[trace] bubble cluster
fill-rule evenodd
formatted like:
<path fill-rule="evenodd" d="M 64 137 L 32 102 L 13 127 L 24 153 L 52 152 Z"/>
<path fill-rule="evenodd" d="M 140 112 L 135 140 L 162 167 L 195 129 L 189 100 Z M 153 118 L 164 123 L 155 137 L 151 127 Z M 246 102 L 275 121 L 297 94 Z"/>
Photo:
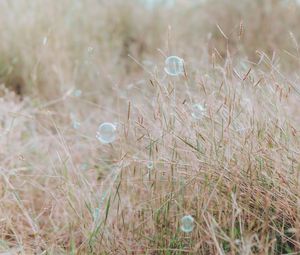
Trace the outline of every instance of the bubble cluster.
<path fill-rule="evenodd" d="M 191 114 L 193 118 L 197 120 L 201 120 L 204 116 L 206 112 L 206 110 L 204 106 L 200 104 L 194 104 L 192 107 L 192 112 Z"/>
<path fill-rule="evenodd" d="M 165 61 L 165 67 L 164 69 L 167 74 L 171 76 L 176 76 L 183 75 L 184 73 L 184 60 L 180 58 L 177 56 L 169 56 Z"/>
<path fill-rule="evenodd" d="M 180 227 L 181 231 L 186 232 L 184 233 L 189 233 L 193 231 L 194 227 L 194 219 L 191 215 L 187 215 L 183 217 L 182 217 L 180 221 L 181 225 Z"/>
<path fill-rule="evenodd" d="M 108 122 L 104 122 L 106 123 L 102 123 L 98 128 L 97 132 L 96 137 L 101 143 L 106 144 L 112 143 L 115 141 L 116 137 L 116 132 L 117 130 L 116 125 L 113 124 Z"/>

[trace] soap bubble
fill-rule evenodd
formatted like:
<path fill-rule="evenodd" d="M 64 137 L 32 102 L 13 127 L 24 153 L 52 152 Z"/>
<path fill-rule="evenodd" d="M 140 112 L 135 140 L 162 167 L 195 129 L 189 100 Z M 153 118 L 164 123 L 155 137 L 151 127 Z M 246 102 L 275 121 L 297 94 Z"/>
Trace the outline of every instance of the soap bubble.
<path fill-rule="evenodd" d="M 81 125 L 81 123 L 79 121 L 75 120 L 73 120 L 72 123 L 73 128 L 75 129 L 79 129 Z"/>
<path fill-rule="evenodd" d="M 189 233 L 193 231 L 194 227 L 194 219 L 191 215 L 187 215 L 183 217 L 182 217 L 180 221 L 181 222 L 181 226 L 180 227 L 181 231 L 186 232 L 184 233 Z"/>
<path fill-rule="evenodd" d="M 82 163 L 80 166 L 80 170 L 84 171 L 88 169 L 89 166 L 88 163 L 84 162 L 86 163 Z"/>
<path fill-rule="evenodd" d="M 81 124 L 77 119 L 74 113 L 72 112 L 70 115 L 70 116 L 72 123 L 72 127 L 75 129 L 79 129 L 81 125 Z"/>
<path fill-rule="evenodd" d="M 165 67 L 164 69 L 167 74 L 171 76 L 176 76 L 183 75 L 184 73 L 184 60 L 180 58 L 177 56 L 169 56 L 165 61 Z"/>
<path fill-rule="evenodd" d="M 74 96 L 76 97 L 80 97 L 82 95 L 82 91 L 78 89 L 76 89 L 73 93 Z"/>
<path fill-rule="evenodd" d="M 154 165 L 153 161 L 148 161 L 146 165 L 148 169 L 148 170 L 152 170 L 154 166 Z"/>
<path fill-rule="evenodd" d="M 201 104 L 194 104 L 192 107 L 192 114 L 191 114 L 194 119 L 198 120 L 202 119 L 205 114 L 206 110 Z"/>
<path fill-rule="evenodd" d="M 88 47 L 87 50 L 89 54 L 92 54 L 94 50 L 94 48 L 92 47 Z"/>
<path fill-rule="evenodd" d="M 99 141 L 104 144 L 108 144 L 114 142 L 116 138 L 116 125 L 115 125 L 111 123 L 105 122 L 106 123 L 102 123 L 99 127 L 96 136 Z"/>
<path fill-rule="evenodd" d="M 241 245 L 242 243 L 243 242 L 239 239 L 235 239 L 234 242 L 237 246 Z"/>

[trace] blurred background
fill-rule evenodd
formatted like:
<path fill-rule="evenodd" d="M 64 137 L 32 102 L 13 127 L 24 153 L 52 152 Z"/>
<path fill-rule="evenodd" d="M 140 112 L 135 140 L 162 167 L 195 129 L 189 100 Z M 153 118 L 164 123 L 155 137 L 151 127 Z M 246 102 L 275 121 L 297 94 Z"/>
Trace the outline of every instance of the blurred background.
<path fill-rule="evenodd" d="M 50 0 L 38 1 L 15 0 L 10 1 L 2 0 L 0 6 L 0 82 L 20 95 L 29 95 L 50 100 L 75 87 L 85 90 L 95 100 L 99 100 L 98 93 L 109 93 L 113 84 L 125 84 L 141 78 L 143 70 L 133 58 L 149 68 L 160 65 L 168 54 L 181 55 L 185 60 L 199 65 L 200 60 L 222 62 L 228 54 L 234 57 L 234 64 L 244 65 L 258 62 L 263 51 L 276 63 L 280 58 L 280 66 L 289 70 L 296 70 L 299 66 L 297 55 L 297 44 L 300 34 L 298 27 L 300 18 L 300 6 L 296 0 L 245 0 L 241 1 L 219 0 L 113 0 L 64 0 L 56 2 Z"/>

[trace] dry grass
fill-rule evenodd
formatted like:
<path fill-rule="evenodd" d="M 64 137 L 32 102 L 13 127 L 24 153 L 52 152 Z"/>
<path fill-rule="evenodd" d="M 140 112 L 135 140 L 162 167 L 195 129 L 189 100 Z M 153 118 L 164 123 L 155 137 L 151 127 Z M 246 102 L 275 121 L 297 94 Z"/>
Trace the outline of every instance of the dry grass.
<path fill-rule="evenodd" d="M 13 0 L 0 2 L 0 81 L 7 86 L 0 88 L 0 251 L 4 254 L 265 254 L 299 254 L 300 250 L 300 135 L 300 117 L 299 110 L 300 90 L 298 74 L 300 55 L 297 42 L 300 37 L 298 26 L 299 6 L 292 2 L 270 0 L 220 1 L 214 0 L 201 4 L 180 2 L 173 8 L 146 10 L 134 0 L 41 1 Z M 101 145 L 95 136 L 98 125 L 104 121 L 118 122 L 118 138 L 112 145 Z M 185 59 L 185 75 L 181 77 L 167 77 L 163 70 L 165 57 L 174 54 Z M 197 226 L 190 235 L 180 232 L 179 221 L 187 213 L 194 217 Z M 190 116 L 193 103 L 205 104 L 206 114 L 202 120 L 196 121 Z M 72 129 L 71 113 L 81 122 L 80 129 Z M 72 94 L 75 88 L 83 90 L 79 98 Z M 149 160 L 155 164 L 150 172 L 146 166 Z"/>

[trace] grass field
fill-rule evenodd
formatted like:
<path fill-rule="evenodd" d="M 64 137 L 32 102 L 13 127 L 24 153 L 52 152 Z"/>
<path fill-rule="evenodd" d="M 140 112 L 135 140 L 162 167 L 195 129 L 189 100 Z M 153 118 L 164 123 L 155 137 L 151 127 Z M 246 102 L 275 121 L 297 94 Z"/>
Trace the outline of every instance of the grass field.
<path fill-rule="evenodd" d="M 300 49 L 298 43 L 300 39 L 300 4 L 291 0 L 226 0 L 190 1 L 178 0 L 173 4 L 144 5 L 141 0 L 1 0 L 0 5 L 0 123 L 0 254 L 150 254 L 242 254 L 300 254 Z M 116 129 L 116 139 L 111 143 L 102 143 L 96 137 L 99 124 L 110 122 Z M 184 60 L 183 71 L 179 76 L 170 76 L 165 71 L 165 60 L 170 56 L 177 56 Z M 193 217 L 193 231 L 182 231 L 182 220 L 184 216 Z"/>

